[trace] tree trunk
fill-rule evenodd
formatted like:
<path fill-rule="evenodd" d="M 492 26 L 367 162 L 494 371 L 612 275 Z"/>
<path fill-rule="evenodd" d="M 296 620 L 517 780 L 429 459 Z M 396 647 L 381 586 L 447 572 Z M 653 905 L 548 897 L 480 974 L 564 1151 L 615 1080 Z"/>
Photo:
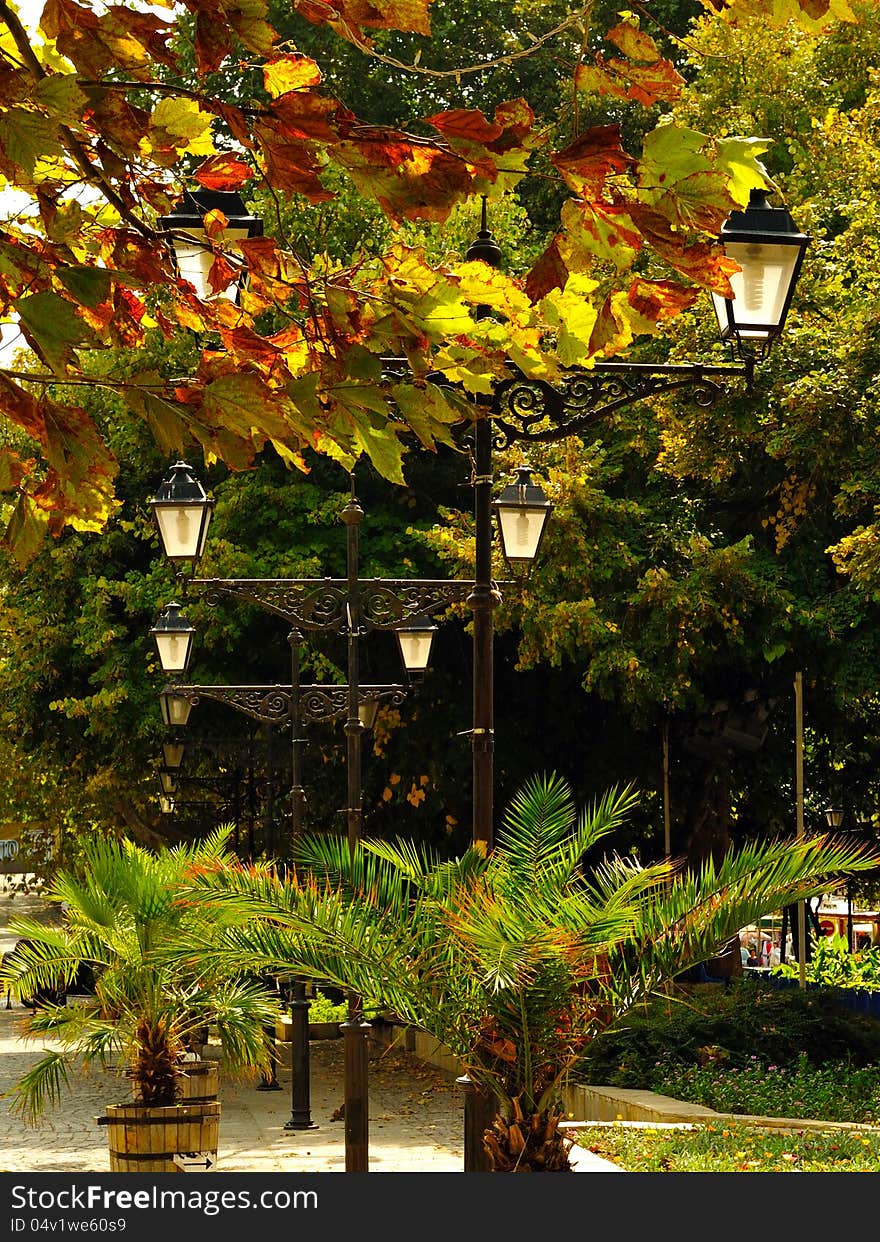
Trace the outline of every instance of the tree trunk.
<path fill-rule="evenodd" d="M 498 1117 L 484 1136 L 484 1146 L 494 1172 L 572 1172 L 569 1157 L 570 1142 L 557 1129 L 565 1114 L 559 1109 L 532 1114 L 528 1119 L 523 1117 L 515 1100 L 516 1114 L 512 1119 Z"/>
<path fill-rule="evenodd" d="M 695 873 L 709 858 L 718 866 L 731 848 L 729 772 L 725 766 L 707 761 L 700 772 L 688 810 L 687 869 Z M 726 979 L 741 976 L 743 972 L 739 940 L 735 936 L 722 953 L 706 962 L 706 972 L 714 978 Z"/>

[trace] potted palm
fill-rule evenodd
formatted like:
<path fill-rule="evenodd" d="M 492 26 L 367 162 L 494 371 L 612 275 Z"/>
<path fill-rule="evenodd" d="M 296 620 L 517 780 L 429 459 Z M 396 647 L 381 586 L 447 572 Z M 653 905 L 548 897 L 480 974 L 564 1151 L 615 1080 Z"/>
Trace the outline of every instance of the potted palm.
<path fill-rule="evenodd" d="M 650 866 L 598 850 L 635 804 L 633 793 L 612 791 L 579 817 L 566 784 L 553 776 L 532 779 L 514 799 L 490 856 L 472 848 L 458 860 L 444 862 L 410 843 L 363 842 L 352 854 L 346 840 L 328 836 L 309 838 L 300 847 L 296 879 L 284 881 L 267 869 L 216 866 L 196 882 L 204 902 L 222 915 L 228 929 L 206 950 L 217 968 L 233 969 L 245 961 L 335 984 L 432 1035 L 456 1055 L 474 1085 L 494 1101 L 496 1117 L 483 1136 L 487 1159 L 494 1171 L 568 1171 L 570 1145 L 562 1130 L 562 1089 L 592 1038 L 680 972 L 717 954 L 742 926 L 793 901 L 819 893 L 846 873 L 873 868 L 880 860 L 864 849 L 825 837 L 751 844 L 694 874 L 668 861 Z"/>
<path fill-rule="evenodd" d="M 174 1153 L 193 1150 L 217 1153 L 220 1106 L 216 1099 L 216 1064 L 197 1059 L 202 1033 L 209 1023 L 217 1029 L 226 1068 L 264 1070 L 272 1063 L 264 1028 L 273 1027 L 278 1005 L 252 975 L 240 969 L 205 968 L 195 959 L 185 964 L 171 950 L 185 937 L 188 943 L 214 935 L 216 924 L 207 925 L 205 909 L 187 900 L 186 891 L 199 871 L 213 868 L 226 854 L 223 832 L 203 842 L 153 854 L 129 842 L 93 842 L 86 848 L 81 875 L 60 871 L 45 894 L 64 910 L 60 926 L 20 919 L 11 929 L 26 943 L 4 958 L 0 980 L 15 996 L 27 996 L 53 983 L 72 980 L 86 966 L 94 976 L 94 992 L 79 1005 L 43 1004 L 31 1015 L 24 1033 L 26 1039 L 50 1038 L 55 1042 L 10 1091 L 13 1108 L 33 1123 L 59 1098 L 73 1063 L 111 1065 L 132 1084 L 132 1100 L 110 1106 L 100 1122 L 108 1125 L 111 1171 L 175 1171 Z"/>

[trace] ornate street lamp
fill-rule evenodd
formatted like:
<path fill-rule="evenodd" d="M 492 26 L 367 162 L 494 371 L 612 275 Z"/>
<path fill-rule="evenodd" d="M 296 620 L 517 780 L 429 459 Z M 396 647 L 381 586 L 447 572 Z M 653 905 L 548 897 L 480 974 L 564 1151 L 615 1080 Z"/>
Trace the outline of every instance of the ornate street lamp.
<path fill-rule="evenodd" d="M 740 357 L 763 357 L 783 328 L 810 237 L 798 231 L 788 210 L 783 207 L 772 208 L 767 201 L 765 190 L 753 190 L 746 210 L 731 213 L 720 233 L 725 255 L 735 260 L 742 270 L 729 278 L 735 297 L 725 299 L 713 293 L 713 302 L 723 340 L 729 342 Z"/>
<path fill-rule="evenodd" d="M 174 770 L 179 769 L 182 763 L 186 748 L 186 744 L 181 741 L 172 741 L 162 743 L 163 765 L 166 770 Z"/>
<path fill-rule="evenodd" d="M 403 624 L 395 627 L 394 631 L 405 670 L 410 678 L 423 676 L 428 667 L 433 640 L 437 627 L 428 616 L 422 614 Z"/>
<path fill-rule="evenodd" d="M 183 693 L 178 693 L 173 690 L 164 690 L 160 695 L 160 707 L 164 724 L 169 727 L 183 727 L 187 724 L 192 707 L 192 702 Z"/>
<path fill-rule="evenodd" d="M 183 674 L 187 670 L 192 652 L 195 629 L 181 613 L 179 604 L 173 600 L 167 605 L 149 632 L 154 638 L 163 672 L 167 674 Z"/>
<path fill-rule="evenodd" d="M 375 725 L 381 701 L 377 698 L 363 700 L 360 702 L 358 710 L 358 717 L 362 726 L 365 731 L 371 731 Z"/>
<path fill-rule="evenodd" d="M 263 221 L 249 212 L 237 192 L 197 189 L 185 192 L 177 210 L 158 219 L 159 227 L 167 232 L 172 246 L 179 276 L 192 284 L 199 298 L 205 301 L 221 296 L 236 302 L 240 293 L 241 277 L 217 294 L 211 287 L 208 279 L 214 260 L 213 247 L 221 248 L 231 265 L 237 264 L 244 275 L 244 264 L 239 252 L 236 257 L 237 242 L 263 234 Z M 225 228 L 210 238 L 204 224 L 205 214 L 220 211 L 228 222 Z"/>
<path fill-rule="evenodd" d="M 160 783 L 163 794 L 172 795 L 176 793 L 177 785 L 175 772 L 162 768 L 159 772 Z"/>
<path fill-rule="evenodd" d="M 170 816 L 174 814 L 176 804 L 174 798 L 167 794 L 163 793 L 159 795 L 159 806 L 161 814 Z"/>
<path fill-rule="evenodd" d="M 201 484 L 192 473 L 192 469 L 186 462 L 178 461 L 171 467 L 169 476 L 160 485 L 150 503 L 165 555 L 173 562 L 194 564 L 203 554 L 214 503 Z"/>
<path fill-rule="evenodd" d="M 832 806 L 825 809 L 824 813 L 828 827 L 833 830 L 837 830 L 841 828 L 845 815 L 844 808 L 837 806 Z"/>
<path fill-rule="evenodd" d="M 536 559 L 552 507 L 541 487 L 532 481 L 532 469 L 527 464 L 516 468 L 516 478 L 508 483 L 494 502 L 493 508 L 497 518 L 503 553 L 508 564 L 512 566 L 530 566 Z"/>

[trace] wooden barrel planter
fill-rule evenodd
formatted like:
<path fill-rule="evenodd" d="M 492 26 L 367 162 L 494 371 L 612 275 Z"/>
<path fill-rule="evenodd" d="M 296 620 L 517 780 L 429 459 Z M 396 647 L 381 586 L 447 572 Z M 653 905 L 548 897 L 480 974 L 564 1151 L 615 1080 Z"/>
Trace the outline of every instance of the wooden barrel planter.
<path fill-rule="evenodd" d="M 217 1100 L 219 1085 L 219 1065 L 214 1061 L 185 1062 L 180 1068 L 179 1079 L 179 1103 L 203 1103 Z"/>
<path fill-rule="evenodd" d="M 111 1172 L 153 1173 L 182 1171 L 173 1159 L 176 1154 L 205 1153 L 216 1166 L 221 1104 L 215 1100 L 199 1103 L 184 1103 L 163 1107 L 148 1106 L 131 1103 L 108 1106 L 106 1116 L 98 1117 L 97 1124 L 108 1126 L 108 1141 Z"/>

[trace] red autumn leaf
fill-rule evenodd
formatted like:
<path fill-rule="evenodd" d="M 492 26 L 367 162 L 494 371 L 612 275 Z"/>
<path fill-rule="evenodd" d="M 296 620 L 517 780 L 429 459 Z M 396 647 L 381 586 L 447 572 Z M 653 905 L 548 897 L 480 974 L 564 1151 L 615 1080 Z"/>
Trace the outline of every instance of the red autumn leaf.
<path fill-rule="evenodd" d="M 558 236 L 549 245 L 534 265 L 525 280 L 525 292 L 532 302 L 536 303 L 555 288 L 563 289 L 567 280 L 569 271 L 559 251 Z"/>
<path fill-rule="evenodd" d="M 202 226 L 209 239 L 216 241 L 228 226 L 229 221 L 226 215 L 218 208 L 211 208 L 202 215 Z"/>
<path fill-rule="evenodd" d="M 208 286 L 214 294 L 223 293 L 241 274 L 241 270 L 231 265 L 222 253 L 216 251 L 213 256 L 212 261 L 207 277 Z"/>
<path fill-rule="evenodd" d="M 245 325 L 240 325 L 231 330 L 221 328 L 221 337 L 226 348 L 230 353 L 247 361 L 255 364 L 263 370 L 270 371 L 280 362 L 280 350 L 273 340 L 264 338 Z"/>
<path fill-rule="evenodd" d="M 340 143 L 335 152 L 336 161 L 345 167 L 361 192 L 374 198 L 392 219 L 425 219 L 443 223 L 455 202 L 468 196 L 472 186 L 472 176 L 465 162 L 447 151 L 410 141 L 395 131 L 376 128 L 359 137 Z"/>
<path fill-rule="evenodd" d="M 457 139 L 487 145 L 500 137 L 503 131 L 503 126 L 489 121 L 479 109 L 455 109 L 435 114 L 426 118 L 426 123 L 431 125 L 450 140 Z"/>
<path fill-rule="evenodd" d="M 671 281 L 652 281 L 642 278 L 637 278 L 632 283 L 628 292 L 628 302 L 638 313 L 655 322 L 661 322 L 675 317 L 694 303 L 700 294 L 697 288 L 687 288 Z"/>
<path fill-rule="evenodd" d="M 329 25 L 354 42 L 365 42 L 360 32 L 364 28 L 399 30 L 428 36 L 431 32 L 428 10 L 431 0 L 333 0 L 332 4 L 319 0 L 295 0 L 294 7 L 299 14 L 312 23 Z"/>
<path fill-rule="evenodd" d="M 101 135 L 104 142 L 109 145 L 124 159 L 137 149 L 142 138 L 148 133 L 150 126 L 150 113 L 131 104 L 117 91 L 95 89 L 89 91 L 91 124 Z"/>
<path fill-rule="evenodd" d="M 302 194 L 312 202 L 326 201 L 334 196 L 325 188 L 318 177 L 319 161 L 310 143 L 303 141 L 296 141 L 285 135 L 284 126 L 262 121 L 254 125 L 254 132 L 264 162 L 266 175 L 272 184 L 279 189 Z"/>
<path fill-rule="evenodd" d="M 592 126 L 565 148 L 552 157 L 552 161 L 562 174 L 567 184 L 578 194 L 586 194 L 595 199 L 602 191 L 608 174 L 622 172 L 635 161 L 621 146 L 619 125 Z"/>
<path fill-rule="evenodd" d="M 254 175 L 253 170 L 249 164 L 234 154 L 224 153 L 208 158 L 193 174 L 193 178 L 206 189 L 217 191 L 227 191 L 236 190 Z"/>
<path fill-rule="evenodd" d="M 729 277 L 738 270 L 738 265 L 731 259 L 725 257 L 722 247 L 714 242 L 689 243 L 686 234 L 674 231 L 666 217 L 642 204 L 635 202 L 630 205 L 630 213 L 644 237 L 660 257 L 676 270 L 701 286 L 724 297 L 733 297 Z"/>
<path fill-rule="evenodd" d="M 290 141 L 308 139 L 331 143 L 337 139 L 339 133 L 336 122 L 340 111 L 338 102 L 313 90 L 291 91 L 272 102 L 270 113 L 271 119 L 262 123 L 276 129 L 280 140 Z"/>
<path fill-rule="evenodd" d="M 203 75 L 216 71 L 233 47 L 232 35 L 228 25 L 215 14 L 200 12 L 196 16 L 195 37 L 195 49 L 198 72 Z"/>
<path fill-rule="evenodd" d="M 658 102 L 676 102 L 680 97 L 685 80 L 677 71 L 671 61 L 662 58 L 648 65 L 633 64 L 614 58 L 607 62 L 607 68 L 611 71 L 617 73 L 625 85 L 628 98 L 649 107 Z"/>
<path fill-rule="evenodd" d="M 671 62 L 662 58 L 646 65 L 624 61 L 618 58 L 607 60 L 597 52 L 592 64 L 584 62 L 578 66 L 575 72 L 575 83 L 578 89 L 590 94 L 606 95 L 623 100 L 639 102 L 647 107 L 659 102 L 674 102 L 679 99 L 684 81 Z"/>

